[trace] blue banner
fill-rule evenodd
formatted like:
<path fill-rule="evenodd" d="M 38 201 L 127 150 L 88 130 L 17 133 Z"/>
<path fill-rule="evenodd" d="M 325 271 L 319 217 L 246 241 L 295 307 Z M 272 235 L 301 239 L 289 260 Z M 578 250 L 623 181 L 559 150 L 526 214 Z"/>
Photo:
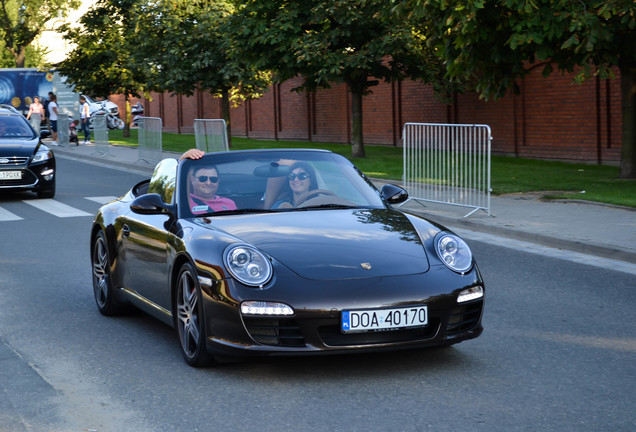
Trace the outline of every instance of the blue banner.
<path fill-rule="evenodd" d="M 29 106 L 33 101 L 34 96 L 38 96 L 42 104 L 48 97 L 48 93 L 53 91 L 53 72 L 38 71 L 33 69 L 0 69 L 0 104 L 9 104 L 23 112 L 28 111 Z"/>

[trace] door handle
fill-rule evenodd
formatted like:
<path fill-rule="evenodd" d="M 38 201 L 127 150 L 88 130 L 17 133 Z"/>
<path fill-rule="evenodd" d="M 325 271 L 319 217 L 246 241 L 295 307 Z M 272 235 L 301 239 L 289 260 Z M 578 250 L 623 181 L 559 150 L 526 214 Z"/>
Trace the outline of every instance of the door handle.
<path fill-rule="evenodd" d="M 122 235 L 127 238 L 130 234 L 130 229 L 128 225 L 124 224 L 122 228 Z"/>

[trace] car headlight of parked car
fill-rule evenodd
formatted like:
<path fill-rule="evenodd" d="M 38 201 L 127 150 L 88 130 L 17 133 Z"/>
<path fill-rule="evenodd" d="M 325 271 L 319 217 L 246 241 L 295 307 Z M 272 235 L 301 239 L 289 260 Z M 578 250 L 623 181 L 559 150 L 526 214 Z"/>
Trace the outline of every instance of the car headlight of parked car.
<path fill-rule="evenodd" d="M 42 162 L 50 159 L 53 157 L 53 153 L 48 148 L 46 149 L 42 149 L 38 150 L 34 157 L 32 161 L 34 163 Z"/>
<path fill-rule="evenodd" d="M 462 274 L 468 271 L 472 266 L 473 259 L 471 250 L 465 242 L 458 236 L 448 233 L 441 233 L 437 238 L 435 243 L 436 247 L 436 251 L 439 257 L 448 268 L 454 271 Z"/>
<path fill-rule="evenodd" d="M 252 246 L 242 244 L 240 245 L 233 245 L 227 248 L 224 254 L 225 263 L 230 273 L 240 282 L 248 286 L 261 287 L 270 280 L 272 273 L 272 266 L 268 258 L 262 253 Z"/>

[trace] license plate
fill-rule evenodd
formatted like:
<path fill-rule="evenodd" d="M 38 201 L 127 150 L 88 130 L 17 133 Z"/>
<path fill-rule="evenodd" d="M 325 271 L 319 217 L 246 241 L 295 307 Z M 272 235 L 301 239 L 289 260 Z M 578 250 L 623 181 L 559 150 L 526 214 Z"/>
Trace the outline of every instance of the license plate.
<path fill-rule="evenodd" d="M 343 333 L 352 332 L 364 332 L 386 330 L 391 330 L 416 327 L 422 327 L 428 325 L 428 319 L 427 306 L 415 306 L 400 308 L 359 310 L 343 311 L 341 318 L 341 329 Z"/>
<path fill-rule="evenodd" d="M 9 180 L 20 180 L 21 178 L 21 171 L 0 171 L 0 179 Z"/>

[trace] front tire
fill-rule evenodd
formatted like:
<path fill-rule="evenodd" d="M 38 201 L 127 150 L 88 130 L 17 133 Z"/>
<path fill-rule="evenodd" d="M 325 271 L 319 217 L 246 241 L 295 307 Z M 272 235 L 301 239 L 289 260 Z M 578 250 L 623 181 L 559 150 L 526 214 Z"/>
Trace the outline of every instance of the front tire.
<path fill-rule="evenodd" d="M 95 239 L 92 252 L 92 276 L 95 301 L 100 313 L 106 316 L 111 316 L 121 314 L 124 310 L 122 306 L 115 301 L 110 271 L 110 262 L 107 241 L 103 231 L 99 231 Z"/>
<path fill-rule="evenodd" d="M 206 341 L 201 292 L 195 270 L 191 264 L 187 263 L 182 266 L 177 280 L 176 299 L 176 325 L 178 333 L 181 350 L 185 360 L 190 366 L 197 367 L 201 367 L 208 366 L 214 362 L 214 358 L 208 353 L 205 345 Z"/>

